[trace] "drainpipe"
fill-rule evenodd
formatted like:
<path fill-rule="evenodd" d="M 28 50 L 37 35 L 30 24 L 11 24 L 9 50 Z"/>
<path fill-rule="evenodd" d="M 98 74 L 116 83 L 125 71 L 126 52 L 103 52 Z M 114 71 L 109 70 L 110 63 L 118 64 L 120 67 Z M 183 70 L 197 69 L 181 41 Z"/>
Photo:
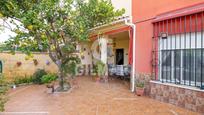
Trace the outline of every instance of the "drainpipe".
<path fill-rule="evenodd" d="M 133 58 L 132 73 L 132 80 L 131 78 L 132 85 L 131 90 L 133 93 L 135 89 L 134 85 L 135 87 L 135 76 L 136 66 L 135 68 L 136 63 L 135 59 L 136 53 L 135 54 L 136 48 L 135 50 L 136 44 L 136 26 L 133 22 L 133 18 L 131 16 L 130 21 L 129 23 L 127 18 L 126 20 L 125 18 L 125 24 L 133 28 Z"/>

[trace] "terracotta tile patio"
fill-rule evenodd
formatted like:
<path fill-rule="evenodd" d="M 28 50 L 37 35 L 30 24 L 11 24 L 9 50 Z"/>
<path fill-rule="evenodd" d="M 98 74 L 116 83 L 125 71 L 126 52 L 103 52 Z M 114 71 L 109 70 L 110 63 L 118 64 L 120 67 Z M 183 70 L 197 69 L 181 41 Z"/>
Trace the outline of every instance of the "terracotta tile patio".
<path fill-rule="evenodd" d="M 79 77 L 78 79 L 80 87 L 72 90 L 67 93 L 61 93 L 49 94 L 45 86 L 43 85 L 34 85 L 23 87 L 18 88 L 14 90 L 9 93 L 10 99 L 6 105 L 6 109 L 5 113 L 0 113 L 0 115 L 200 115 L 197 113 L 195 113 L 182 108 L 177 107 L 173 105 L 164 103 L 151 99 L 147 97 L 140 97 L 136 96 L 128 90 L 128 84 L 121 81 L 115 80 L 105 84 L 103 83 L 96 83 L 92 81 L 90 77 Z M 18 111 L 20 113 L 14 113 Z"/>

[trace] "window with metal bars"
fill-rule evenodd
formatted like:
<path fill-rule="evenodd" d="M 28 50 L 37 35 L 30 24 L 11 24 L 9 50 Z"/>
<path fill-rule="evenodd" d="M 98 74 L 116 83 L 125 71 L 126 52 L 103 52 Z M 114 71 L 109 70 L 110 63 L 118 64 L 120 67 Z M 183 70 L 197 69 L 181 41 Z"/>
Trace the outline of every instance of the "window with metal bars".
<path fill-rule="evenodd" d="M 201 74 L 204 74 L 204 71 L 201 70 L 201 66 L 204 66 L 204 63 L 202 62 L 201 61 L 201 49 L 195 49 L 191 50 L 187 49 L 183 49 L 179 50 L 167 50 L 161 51 L 161 57 L 160 75 L 159 80 L 163 82 L 166 82 L 180 84 L 200 87 L 201 86 Z M 191 61 L 189 60 L 191 57 Z M 202 80 L 203 83 L 204 81 L 204 80 Z"/>
<path fill-rule="evenodd" d="M 204 90 L 204 10 L 199 12 L 178 17 L 161 18 L 161 17 L 157 20 L 153 22 L 153 49 L 152 54 L 153 52 L 152 59 L 152 73 L 155 77 L 155 80 L 177 84 L 181 84 L 191 86 L 199 87 Z M 169 14 L 165 16 L 170 16 L 174 14 Z"/>
<path fill-rule="evenodd" d="M 203 82 L 204 84 L 204 79 L 201 78 L 204 73 L 203 69 L 204 65 L 204 59 L 203 61 L 204 53 L 204 48 L 201 47 L 204 43 L 202 39 L 201 39 L 203 32 L 194 32 L 190 33 L 180 34 L 170 35 L 164 39 L 160 38 L 158 42 L 159 46 L 158 48 L 159 52 L 158 51 L 159 61 L 159 72 L 158 76 L 160 81 L 165 82 L 192 86 L 201 87 L 201 83 Z"/>

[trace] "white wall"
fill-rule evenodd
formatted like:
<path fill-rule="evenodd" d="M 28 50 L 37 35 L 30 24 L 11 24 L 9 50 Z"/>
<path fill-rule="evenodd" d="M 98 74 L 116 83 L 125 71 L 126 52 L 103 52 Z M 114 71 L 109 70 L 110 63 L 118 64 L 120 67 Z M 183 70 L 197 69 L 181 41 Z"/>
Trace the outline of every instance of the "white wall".
<path fill-rule="evenodd" d="M 82 52 L 84 57 L 84 59 L 81 58 L 81 63 L 83 65 L 85 65 L 92 64 L 92 60 L 91 47 L 91 43 L 85 42 L 87 43 L 81 43 L 79 46 L 80 52 Z M 84 49 L 85 47 L 85 51 Z M 81 55 L 79 56 L 81 57 Z"/>

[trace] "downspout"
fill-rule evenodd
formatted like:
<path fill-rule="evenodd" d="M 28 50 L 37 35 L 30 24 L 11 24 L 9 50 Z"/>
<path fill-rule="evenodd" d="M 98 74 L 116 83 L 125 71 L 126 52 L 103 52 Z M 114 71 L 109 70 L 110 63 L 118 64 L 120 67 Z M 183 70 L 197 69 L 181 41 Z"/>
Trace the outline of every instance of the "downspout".
<path fill-rule="evenodd" d="M 131 80 L 132 84 L 131 91 L 134 92 L 135 90 L 135 86 L 134 88 L 135 84 L 135 75 L 136 69 L 135 64 L 136 66 L 136 59 L 135 61 L 136 57 L 135 58 L 136 54 L 135 52 L 136 50 L 135 46 L 136 48 L 136 26 L 133 22 L 133 18 L 131 16 L 130 21 L 129 23 L 127 18 L 126 20 L 125 18 L 125 24 L 133 28 L 133 39 L 132 37 L 133 41 L 133 59 L 132 72 L 132 76 L 131 74 L 132 78 Z"/>

